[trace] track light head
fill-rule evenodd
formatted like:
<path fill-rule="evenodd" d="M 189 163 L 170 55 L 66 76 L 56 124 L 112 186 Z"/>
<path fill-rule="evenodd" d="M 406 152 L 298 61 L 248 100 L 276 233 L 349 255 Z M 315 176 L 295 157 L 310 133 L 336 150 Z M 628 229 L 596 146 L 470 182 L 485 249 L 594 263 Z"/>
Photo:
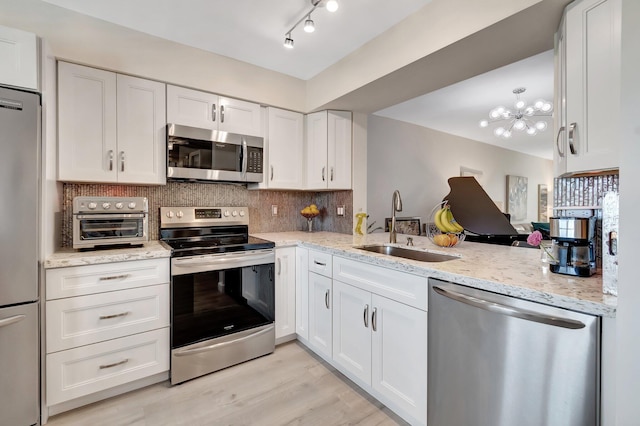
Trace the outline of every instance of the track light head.
<path fill-rule="evenodd" d="M 338 1 L 336 0 L 328 0 L 326 4 L 326 7 L 329 12 L 336 12 L 339 7 Z"/>
<path fill-rule="evenodd" d="M 287 48 L 292 49 L 294 46 L 294 41 L 291 37 L 291 35 L 292 34 L 288 33 L 284 41 L 284 47 Z"/>
<path fill-rule="evenodd" d="M 314 22 L 311 18 L 310 13 L 305 21 L 304 26 L 304 32 L 311 33 L 315 31 L 315 27 Z"/>

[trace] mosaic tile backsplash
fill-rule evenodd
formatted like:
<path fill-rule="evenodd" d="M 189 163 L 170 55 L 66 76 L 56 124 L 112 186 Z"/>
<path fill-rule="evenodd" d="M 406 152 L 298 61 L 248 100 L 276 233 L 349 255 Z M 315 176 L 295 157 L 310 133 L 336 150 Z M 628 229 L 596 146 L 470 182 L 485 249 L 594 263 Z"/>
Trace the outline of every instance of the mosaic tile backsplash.
<path fill-rule="evenodd" d="M 168 182 L 166 186 L 137 186 L 63 183 L 62 228 L 62 245 L 69 248 L 72 244 L 72 199 L 77 196 L 116 196 L 147 197 L 149 202 L 149 233 L 151 241 L 159 238 L 159 208 L 175 206 L 249 206 L 249 233 L 297 231 L 307 229 L 307 220 L 299 214 L 301 209 L 312 203 L 317 205 L 322 213 L 314 219 L 313 227 L 314 231 L 328 231 L 349 234 L 353 233 L 353 200 L 352 191 L 312 192 L 288 191 L 250 190 L 242 185 L 224 184 Z M 345 206 L 345 216 L 336 216 L 337 206 Z M 278 205 L 278 216 L 271 216 L 271 205 Z"/>
<path fill-rule="evenodd" d="M 617 193 L 619 192 L 619 174 L 611 175 L 563 178 L 554 179 L 553 207 L 602 206 L 602 201 L 605 193 L 611 191 Z"/>

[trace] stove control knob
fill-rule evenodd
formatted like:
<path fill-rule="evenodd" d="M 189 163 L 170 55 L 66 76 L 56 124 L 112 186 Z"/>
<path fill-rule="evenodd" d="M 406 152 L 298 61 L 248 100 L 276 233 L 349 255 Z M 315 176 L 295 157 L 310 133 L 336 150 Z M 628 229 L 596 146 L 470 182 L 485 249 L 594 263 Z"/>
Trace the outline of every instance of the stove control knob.
<path fill-rule="evenodd" d="M 136 207 L 136 203 L 135 202 L 131 202 L 128 204 L 128 208 L 130 209 L 134 209 Z"/>
<path fill-rule="evenodd" d="M 91 210 L 93 210 L 97 208 L 97 203 L 93 202 L 89 202 L 88 204 L 88 208 Z"/>
<path fill-rule="evenodd" d="M 182 218 L 184 215 L 185 214 L 181 211 L 179 211 L 176 213 L 176 217 L 178 218 Z"/>
<path fill-rule="evenodd" d="M 119 202 L 115 204 L 116 209 L 122 209 L 124 207 L 123 203 Z"/>
<path fill-rule="evenodd" d="M 240 217 L 244 217 L 245 215 L 245 211 L 243 210 L 242 209 L 239 213 Z"/>
<path fill-rule="evenodd" d="M 174 216 L 174 212 L 172 211 L 168 211 L 166 214 L 167 217 L 169 218 L 173 218 Z"/>
<path fill-rule="evenodd" d="M 235 217 L 238 215 L 238 212 L 234 210 L 232 213 L 232 216 Z"/>
<path fill-rule="evenodd" d="M 227 209 L 224 213 L 224 216 L 227 217 L 231 214 L 229 212 Z"/>
<path fill-rule="evenodd" d="M 106 210 L 110 209 L 111 205 L 112 204 L 108 202 L 104 202 L 102 205 L 102 208 Z"/>

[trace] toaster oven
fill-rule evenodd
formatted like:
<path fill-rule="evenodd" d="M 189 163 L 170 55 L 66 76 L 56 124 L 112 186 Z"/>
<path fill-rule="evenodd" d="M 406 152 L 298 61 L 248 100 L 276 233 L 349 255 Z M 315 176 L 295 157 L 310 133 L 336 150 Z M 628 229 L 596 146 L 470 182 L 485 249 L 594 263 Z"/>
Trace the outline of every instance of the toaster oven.
<path fill-rule="evenodd" d="M 141 245 L 148 240 L 148 200 L 144 197 L 82 197 L 74 197 L 73 204 L 73 249 L 93 249 L 106 247 Z"/>

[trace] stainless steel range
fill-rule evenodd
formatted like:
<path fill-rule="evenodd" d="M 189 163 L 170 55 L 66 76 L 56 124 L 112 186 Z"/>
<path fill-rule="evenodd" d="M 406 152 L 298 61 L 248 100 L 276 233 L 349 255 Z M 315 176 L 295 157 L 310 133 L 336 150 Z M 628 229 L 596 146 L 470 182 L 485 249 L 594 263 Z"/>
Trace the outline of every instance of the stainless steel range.
<path fill-rule="evenodd" d="M 172 248 L 171 271 L 171 383 L 175 384 L 273 352 L 275 346 L 274 243 L 253 237 L 248 235 L 249 216 L 247 207 L 162 207 L 160 211 L 160 238 Z"/>

